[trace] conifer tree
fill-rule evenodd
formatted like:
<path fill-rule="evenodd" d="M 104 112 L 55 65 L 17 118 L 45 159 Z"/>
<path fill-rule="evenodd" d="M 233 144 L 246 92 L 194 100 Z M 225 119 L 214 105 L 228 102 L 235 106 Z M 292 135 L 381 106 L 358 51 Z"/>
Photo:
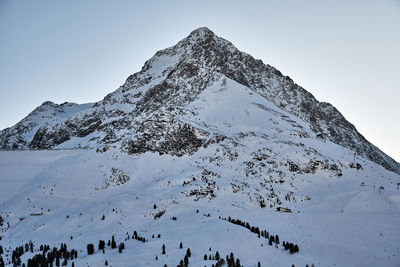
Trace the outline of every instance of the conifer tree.
<path fill-rule="evenodd" d="M 98 246 L 98 250 L 104 250 L 105 246 L 105 241 L 103 240 L 99 240 Z"/>
<path fill-rule="evenodd" d="M 118 247 L 118 248 L 119 253 L 123 253 L 121 252 L 123 251 L 125 247 L 124 243 L 120 243 Z"/>
<path fill-rule="evenodd" d="M 90 244 L 87 245 L 87 251 L 88 255 L 90 255 L 94 254 L 94 245 L 90 243 Z"/>
<path fill-rule="evenodd" d="M 162 254 L 166 254 L 165 249 L 165 244 L 163 244 L 162 249 Z"/>
<path fill-rule="evenodd" d="M 188 266 L 189 260 L 187 254 L 184 258 L 184 265 L 185 267 Z"/>
<path fill-rule="evenodd" d="M 183 247 L 183 245 L 181 241 L 179 247 L 181 250 Z"/>
<path fill-rule="evenodd" d="M 284 246 L 285 250 L 288 250 L 290 246 L 289 247 L 289 242 L 286 242 Z"/>
<path fill-rule="evenodd" d="M 289 245 L 289 250 L 290 254 L 293 254 L 294 252 L 294 246 L 291 242 Z"/>
<path fill-rule="evenodd" d="M 112 236 L 111 247 L 113 249 L 115 249 L 117 246 L 115 241 L 114 236 Z"/>

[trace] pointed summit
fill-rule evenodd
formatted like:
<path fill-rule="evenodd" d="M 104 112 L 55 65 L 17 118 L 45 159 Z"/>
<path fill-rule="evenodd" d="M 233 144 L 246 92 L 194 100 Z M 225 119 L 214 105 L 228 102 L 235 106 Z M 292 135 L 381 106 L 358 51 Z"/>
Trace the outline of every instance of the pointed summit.
<path fill-rule="evenodd" d="M 200 27 L 191 32 L 188 37 L 196 39 L 202 39 L 202 38 L 215 36 L 214 32 L 209 29 L 210 28 L 204 27 Z"/>

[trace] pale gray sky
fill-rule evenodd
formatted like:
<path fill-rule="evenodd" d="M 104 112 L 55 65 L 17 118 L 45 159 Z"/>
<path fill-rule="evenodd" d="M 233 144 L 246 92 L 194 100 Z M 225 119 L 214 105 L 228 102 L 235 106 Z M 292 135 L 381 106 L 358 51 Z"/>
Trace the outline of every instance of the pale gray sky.
<path fill-rule="evenodd" d="M 67 101 L 81 103 L 98 101 L 122 84 L 129 75 L 140 70 L 142 64 L 157 51 L 174 44 L 198 27 L 207 26 L 218 35 L 229 40 L 240 49 L 276 67 L 310 92 L 319 100 L 332 103 L 369 140 L 395 159 L 400 160 L 400 0 L 360 1 L 231 1 L 62 1 L 16 1 L 0 0 L 0 129 L 13 125 L 46 100 L 61 103 Z"/>

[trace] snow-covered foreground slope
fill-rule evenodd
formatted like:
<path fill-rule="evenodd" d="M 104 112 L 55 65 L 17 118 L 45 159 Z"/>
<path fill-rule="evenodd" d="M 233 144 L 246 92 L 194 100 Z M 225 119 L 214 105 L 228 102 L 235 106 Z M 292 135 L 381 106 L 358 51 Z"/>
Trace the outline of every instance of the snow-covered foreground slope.
<path fill-rule="evenodd" d="M 281 184 L 272 184 L 277 194 L 286 192 L 290 182 L 295 188 L 296 194 L 309 196 L 310 200 L 296 202 L 283 200 L 283 206 L 292 208 L 293 213 L 280 213 L 268 207 L 262 208 L 248 198 L 256 193 L 263 194 L 260 179 L 240 177 L 233 168 L 219 168 L 204 159 L 214 148 L 210 147 L 191 156 L 178 157 L 146 153 L 135 158 L 112 150 L 99 155 L 93 151 L 49 151 L 1 152 L 1 174 L 5 169 L 9 174 L 21 172 L 25 180 L 22 187 L 13 192 L 16 196 L 5 201 L 1 207 L 1 215 L 5 221 L 0 243 L 4 248 L 20 246 L 32 240 L 38 249 L 41 243 L 59 247 L 61 242 L 78 251 L 79 255 L 74 261 L 76 266 L 102 266 L 106 260 L 113 266 L 176 266 L 184 256 L 187 248 L 191 250 L 190 266 L 209 266 L 216 261 L 204 261 L 203 256 L 218 251 L 222 256 L 232 252 L 240 259 L 243 266 L 255 266 L 259 260 L 263 266 L 302 266 L 314 264 L 318 266 L 398 266 L 400 262 L 400 194 L 395 184 L 399 177 L 369 162 L 363 162 L 364 170 L 345 168 L 341 177 L 332 177 L 326 173 L 318 171 L 315 175 L 304 174 L 298 175 Z M 289 241 L 299 245 L 300 252 L 292 255 L 280 247 L 269 246 L 267 239 L 259 238 L 247 229 L 219 219 L 219 216 L 237 218 L 279 236 L 280 242 Z M 203 178 L 215 182 L 214 198 L 208 196 L 195 201 L 196 196 L 186 196 L 185 192 L 192 188 L 206 187 Z M 118 242 L 125 242 L 125 250 L 120 254 L 117 249 L 106 248 L 105 253 L 97 251 L 97 240 L 109 240 L 113 234 Z M 125 241 L 127 231 L 131 237 L 134 230 L 150 241 L 145 243 L 130 239 Z M 115 186 L 122 181 L 112 173 L 113 169 L 130 177 L 123 185 Z M 96 245 L 95 255 L 87 256 L 86 246 L 89 242 Z M 0 181 L 2 192 L 9 178 L 2 174 Z M 33 254 L 25 253 L 21 258 L 23 262 Z M 215 176 L 205 174 L 206 169 L 219 174 Z M 160 218 L 153 218 L 159 211 L 166 211 Z M 166 244 L 166 254 L 162 256 L 162 244 Z M 184 249 L 179 249 L 179 242 L 183 243 Z M 40 172 L 31 171 L 34 165 Z M 370 171 L 371 166 L 380 172 Z M 346 164 L 346 155 L 341 162 Z M 276 169 L 286 169 L 282 165 Z M 234 182 L 240 187 L 233 187 Z"/>

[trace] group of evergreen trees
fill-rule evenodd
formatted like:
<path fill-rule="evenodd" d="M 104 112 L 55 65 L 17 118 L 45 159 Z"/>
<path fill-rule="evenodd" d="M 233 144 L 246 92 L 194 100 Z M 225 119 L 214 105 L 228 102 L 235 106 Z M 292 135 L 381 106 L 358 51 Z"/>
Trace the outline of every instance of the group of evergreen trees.
<path fill-rule="evenodd" d="M 78 252 L 73 249 L 69 251 L 67 248 L 67 245 L 62 243 L 59 250 L 55 246 L 51 251 L 49 245 L 41 245 L 40 248 L 41 254 L 37 254 L 35 255 L 27 261 L 27 267 L 45 267 L 54 266 L 53 264 L 58 267 L 61 265 L 63 266 L 67 266 L 69 260 L 75 260 L 78 256 Z M 74 267 L 74 262 L 72 262 L 72 266 Z M 21 265 L 25 267 L 25 264 Z"/>
<path fill-rule="evenodd" d="M 186 252 L 186 254 L 183 259 L 182 258 L 177 266 L 178 267 L 188 267 L 189 263 L 189 259 L 191 256 L 191 251 L 189 247 Z"/>
<path fill-rule="evenodd" d="M 287 242 L 283 241 L 283 244 L 282 244 L 285 250 L 289 250 L 290 254 L 298 253 L 299 251 L 298 245 L 295 245 L 292 243 Z"/>
<path fill-rule="evenodd" d="M 218 251 L 216 251 L 215 255 L 209 254 L 208 258 L 206 253 L 205 255 L 204 253 L 204 257 L 203 257 L 206 262 L 207 258 L 209 260 L 214 260 L 219 261 L 221 259 L 220 255 Z"/>
<path fill-rule="evenodd" d="M 250 226 L 249 222 L 244 222 L 239 219 L 232 219 L 229 215 L 228 219 L 226 218 L 222 218 L 220 215 L 219 219 L 221 219 L 230 222 L 230 223 L 244 227 L 251 231 L 253 233 L 257 234 L 259 238 L 263 237 L 267 239 L 270 246 L 272 246 L 274 242 L 277 248 L 280 243 L 279 236 L 270 234 L 268 231 L 264 230 L 260 231 L 259 227 Z M 288 251 L 292 254 L 297 253 L 299 252 L 299 248 L 297 244 L 295 244 L 288 242 L 283 242 L 283 248 L 286 250 L 290 250 Z"/>
<path fill-rule="evenodd" d="M 132 236 L 132 239 L 134 239 L 144 243 L 147 242 L 149 241 L 147 240 L 145 240 L 147 239 L 143 237 L 138 235 L 137 231 L 135 230 Z"/>
<path fill-rule="evenodd" d="M 111 247 L 111 249 L 115 249 L 117 248 L 117 244 L 113 235 L 111 240 L 108 240 L 107 245 L 109 247 Z M 104 240 L 99 240 L 98 246 L 98 250 L 103 252 L 103 255 L 105 252 L 105 248 L 106 244 Z M 90 255 L 94 254 L 94 245 L 90 243 L 90 244 L 87 245 L 87 251 L 88 255 Z M 123 242 L 118 245 L 118 249 L 119 253 L 123 253 L 121 252 L 125 249 L 125 245 Z"/>
<path fill-rule="evenodd" d="M 215 252 L 217 253 L 206 255 L 208 254 L 204 254 L 204 260 L 206 261 L 208 260 L 217 261 L 216 264 L 212 264 L 212 267 L 220 267 L 224 266 L 231 267 L 242 267 L 242 265 L 240 263 L 240 259 L 238 258 L 235 259 L 233 252 L 232 252 L 228 255 L 226 255 L 225 259 L 222 257 L 220 255 L 218 251 Z M 259 261 L 258 263 L 258 267 L 261 267 L 261 265 Z M 209 250 L 211 251 L 211 247 Z"/>

